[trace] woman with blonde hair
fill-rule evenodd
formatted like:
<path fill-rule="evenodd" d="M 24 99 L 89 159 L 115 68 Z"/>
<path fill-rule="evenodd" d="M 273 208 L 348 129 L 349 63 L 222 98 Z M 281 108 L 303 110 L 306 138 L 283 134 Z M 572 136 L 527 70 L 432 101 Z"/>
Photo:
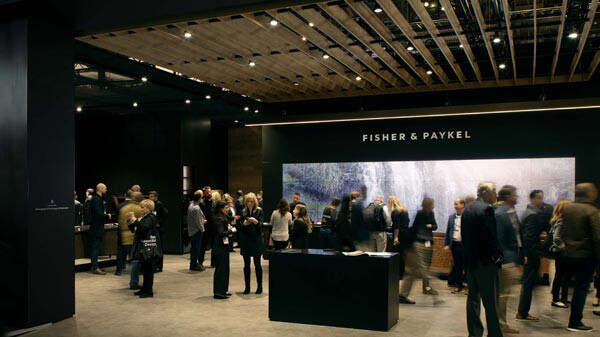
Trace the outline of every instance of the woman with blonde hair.
<path fill-rule="evenodd" d="M 552 240 L 551 252 L 555 254 L 555 275 L 552 284 L 552 300 L 551 305 L 555 307 L 564 308 L 568 308 L 568 287 L 573 274 L 564 258 L 563 253 L 565 247 L 564 243 L 561 239 L 561 231 L 563 223 L 562 214 L 565 207 L 571 203 L 569 200 L 560 200 L 554 209 L 552 218 L 550 220 Z"/>
<path fill-rule="evenodd" d="M 289 245 L 295 249 L 308 249 L 308 237 L 312 230 L 312 223 L 309 216 L 305 205 L 297 204 L 294 210 L 294 215 L 295 219 L 294 221 Z"/>
<path fill-rule="evenodd" d="M 406 261 L 405 252 L 406 249 L 410 248 L 411 241 L 409 231 L 409 218 L 407 209 L 402 205 L 396 196 L 390 196 L 388 199 L 388 204 L 390 208 L 393 233 L 393 250 L 399 253 L 400 257 L 400 279 L 402 279 L 404 274 Z"/>
<path fill-rule="evenodd" d="M 141 267 L 143 274 L 143 284 L 140 291 L 133 293 L 141 298 L 153 297 L 154 265 L 156 259 L 163 255 L 162 253 L 156 226 L 159 222 L 153 213 L 155 205 L 153 201 L 147 199 L 140 202 L 140 208 L 141 218 L 136 218 L 134 212 L 127 213 L 127 221 L 129 229 L 135 233 L 132 254 L 132 258 L 141 262 Z M 155 249 L 148 248 L 153 242 Z"/>
<path fill-rule="evenodd" d="M 212 194 L 212 200 L 217 201 L 222 201 L 222 197 L 220 193 L 217 191 L 213 191 Z"/>
<path fill-rule="evenodd" d="M 243 257 L 244 263 L 244 271 L 245 287 L 244 294 L 250 294 L 250 286 L 251 272 L 250 265 L 251 259 L 254 259 L 255 273 L 256 271 L 257 287 L 256 294 L 262 294 L 263 290 L 262 285 L 262 273 L 261 258 L 263 250 L 262 233 L 262 225 L 264 216 L 263 211 L 258 205 L 258 199 L 254 193 L 249 193 L 245 195 L 243 202 L 244 206 L 240 220 L 241 224 L 239 232 L 239 237 L 240 253 Z"/>

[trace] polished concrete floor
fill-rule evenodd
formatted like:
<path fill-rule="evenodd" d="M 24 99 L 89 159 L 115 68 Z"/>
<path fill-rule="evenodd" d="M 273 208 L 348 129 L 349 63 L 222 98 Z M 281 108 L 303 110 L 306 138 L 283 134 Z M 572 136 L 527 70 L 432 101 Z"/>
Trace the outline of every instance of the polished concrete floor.
<path fill-rule="evenodd" d="M 432 284 L 439 290 L 444 303 L 435 307 L 431 298 L 416 291 L 420 289 L 420 283 L 416 283 L 412 296 L 417 301 L 417 305 L 401 305 L 399 322 L 388 333 L 309 325 L 274 322 L 268 320 L 268 261 L 263 261 L 265 273 L 265 293 L 261 295 L 243 295 L 242 259 L 237 252 L 231 255 L 231 272 L 230 291 L 234 294 L 229 300 L 221 301 L 214 300 L 212 296 L 212 283 L 213 269 L 192 273 L 188 271 L 189 255 L 165 257 L 164 271 L 155 276 L 155 298 L 139 299 L 128 288 L 129 275 L 113 276 L 114 267 L 106 270 L 110 273 L 103 276 L 81 273 L 76 273 L 76 316 L 27 335 L 36 337 L 49 336 L 158 336 L 162 337 L 193 336 L 328 336 L 415 336 L 442 337 L 467 336 L 465 313 L 465 294 L 450 294 L 445 281 L 437 280 Z M 567 333 L 565 326 L 568 316 L 568 310 L 550 307 L 549 287 L 536 287 L 532 314 L 541 316 L 540 323 L 524 323 L 511 320 L 511 325 L 521 330 L 520 336 L 561 336 Z M 591 295 L 588 299 L 583 321 L 597 329 L 589 335 L 597 334 L 600 329 L 600 317 L 591 314 Z M 515 296 L 510 304 L 509 317 L 514 318 L 518 289 L 517 285 L 514 290 Z M 253 291 L 256 285 L 253 277 Z"/>

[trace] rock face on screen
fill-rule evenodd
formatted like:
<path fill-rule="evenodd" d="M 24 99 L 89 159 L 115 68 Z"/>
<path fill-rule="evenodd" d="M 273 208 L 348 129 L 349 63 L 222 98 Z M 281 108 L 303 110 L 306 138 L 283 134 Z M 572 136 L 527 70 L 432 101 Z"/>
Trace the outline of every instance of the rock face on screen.
<path fill-rule="evenodd" d="M 311 218 L 315 221 L 320 221 L 322 212 L 334 196 L 340 197 L 353 191 L 359 191 L 362 184 L 368 187 L 368 200 L 371 201 L 377 195 L 383 195 L 385 203 L 390 195 L 396 195 L 409 211 L 411 221 L 419 208 L 424 197 L 432 197 L 435 201 L 435 214 L 439 227 L 438 231 L 445 231 L 448 216 L 454 213 L 453 202 L 454 198 L 463 198 L 469 194 L 476 195 L 476 189 L 479 182 L 486 181 L 494 182 L 499 190 L 505 184 L 515 185 L 518 189 L 519 202 L 516 209 L 520 215 L 528 203 L 529 192 L 535 188 L 545 191 L 545 202 L 553 205 L 562 199 L 573 199 L 575 176 L 575 158 L 537 158 L 535 159 L 497 159 L 441 161 L 405 161 L 381 162 L 283 164 L 283 196 L 290 201 L 294 192 L 301 193 L 301 200 L 307 204 Z"/>

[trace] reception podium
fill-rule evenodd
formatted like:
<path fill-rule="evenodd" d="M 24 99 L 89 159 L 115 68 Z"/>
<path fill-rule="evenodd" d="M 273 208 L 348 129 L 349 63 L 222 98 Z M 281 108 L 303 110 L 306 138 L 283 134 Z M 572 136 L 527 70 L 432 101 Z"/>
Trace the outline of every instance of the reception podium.
<path fill-rule="evenodd" d="M 309 249 L 305 250 L 286 249 L 270 253 L 269 265 L 269 320 L 276 321 L 384 331 L 388 331 L 397 323 L 399 311 L 399 255 L 395 253 L 376 253 L 377 255 L 346 256 L 339 252 Z"/>

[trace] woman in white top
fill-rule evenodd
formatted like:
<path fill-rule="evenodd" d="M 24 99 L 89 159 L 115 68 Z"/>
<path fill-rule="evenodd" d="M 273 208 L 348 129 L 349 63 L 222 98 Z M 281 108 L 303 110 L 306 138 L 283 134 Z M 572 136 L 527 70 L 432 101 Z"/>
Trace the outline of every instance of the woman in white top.
<path fill-rule="evenodd" d="M 289 205 L 286 199 L 282 198 L 279 202 L 275 211 L 273 211 L 270 222 L 272 226 L 272 237 L 274 245 L 275 250 L 285 249 L 287 247 L 289 238 L 289 229 L 292 224 L 292 216 L 289 210 Z"/>

